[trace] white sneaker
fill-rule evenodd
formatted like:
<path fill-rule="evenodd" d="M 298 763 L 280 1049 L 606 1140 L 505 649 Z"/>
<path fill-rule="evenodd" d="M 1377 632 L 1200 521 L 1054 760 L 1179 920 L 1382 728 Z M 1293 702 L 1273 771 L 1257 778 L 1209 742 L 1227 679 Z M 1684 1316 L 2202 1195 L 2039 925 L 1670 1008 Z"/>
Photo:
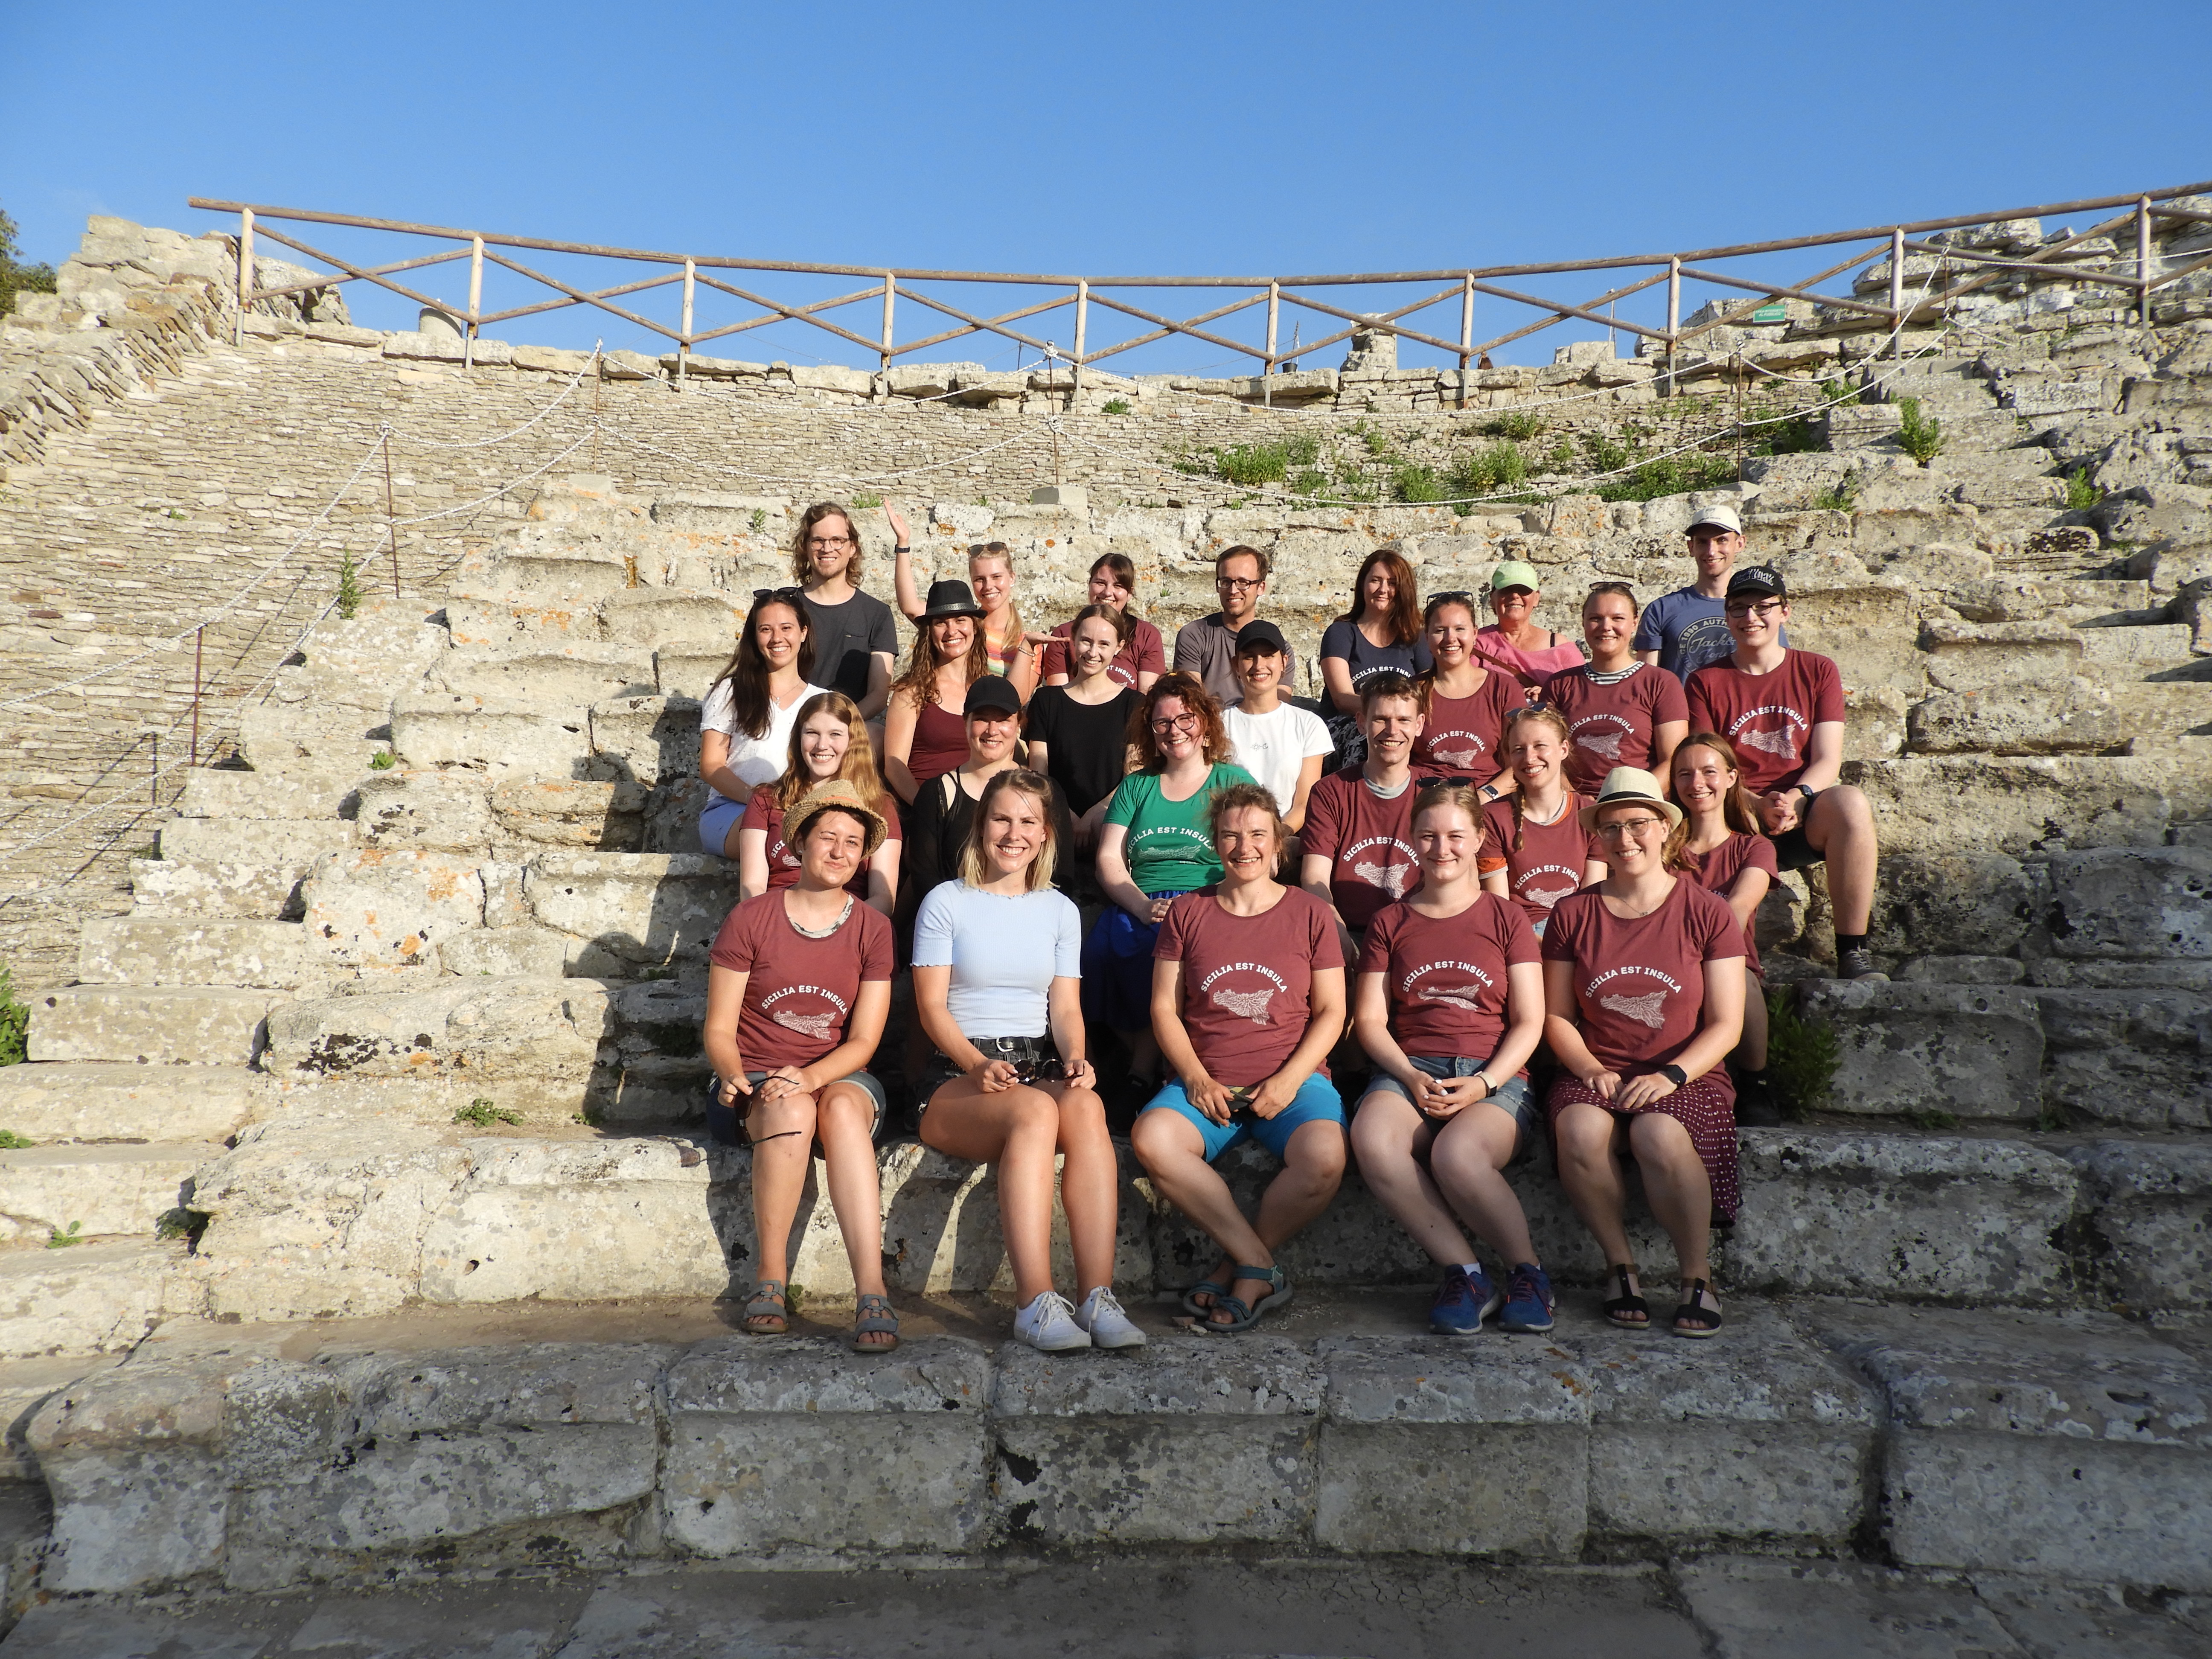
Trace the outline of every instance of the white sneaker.
<path fill-rule="evenodd" d="M 1101 1349 L 1116 1349 L 1146 1346 L 1147 1336 L 1129 1320 L 1109 1286 L 1102 1285 L 1095 1288 L 1073 1316 L 1076 1323 L 1090 1333 L 1091 1345 Z"/>
<path fill-rule="evenodd" d="M 1091 1336 L 1076 1320 L 1069 1302 L 1054 1291 L 1042 1292 L 1016 1314 L 1015 1334 L 1020 1340 L 1042 1351 L 1056 1352 L 1091 1347 Z"/>

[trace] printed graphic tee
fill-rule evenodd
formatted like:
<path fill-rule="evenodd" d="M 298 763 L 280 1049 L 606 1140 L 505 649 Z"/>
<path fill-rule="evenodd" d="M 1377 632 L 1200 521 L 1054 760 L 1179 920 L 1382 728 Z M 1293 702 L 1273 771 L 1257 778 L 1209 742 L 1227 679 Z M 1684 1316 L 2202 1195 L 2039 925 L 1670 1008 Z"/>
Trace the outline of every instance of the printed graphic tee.
<path fill-rule="evenodd" d="M 1826 722 L 1842 723 L 1846 718 L 1845 693 L 1834 661 L 1824 655 L 1792 649 L 1778 669 L 1762 675 L 1747 674 L 1726 661 L 1699 669 L 1689 678 L 1686 697 L 1692 731 L 1710 730 L 1728 738 L 1737 752 L 1741 785 L 1756 794 L 1793 787 L 1806 769 L 1813 726 Z"/>
<path fill-rule="evenodd" d="M 1527 704 L 1523 688 L 1506 672 L 1493 667 L 1481 687 L 1470 697 L 1455 698 L 1432 693 L 1421 734 L 1413 744 L 1413 763 L 1416 769 L 1467 780 L 1478 787 L 1494 779 L 1504 766 L 1498 753 L 1506 716 Z"/>
<path fill-rule="evenodd" d="M 1486 1059 L 1495 1052 L 1505 1029 L 1509 965 L 1540 962 L 1539 942 L 1517 904 L 1486 891 L 1469 909 L 1446 920 L 1424 916 L 1409 903 L 1392 904 L 1377 914 L 1366 931 L 1358 970 L 1385 975 L 1393 1034 L 1409 1057 Z"/>
<path fill-rule="evenodd" d="M 1146 895 L 1188 891 L 1220 879 L 1223 869 L 1215 853 L 1209 823 L 1212 796 L 1235 784 L 1255 781 L 1243 767 L 1226 763 L 1214 765 L 1206 783 L 1184 801 L 1171 801 L 1161 793 L 1159 773 L 1135 773 L 1122 780 L 1107 808 L 1102 823 L 1127 826 L 1123 857 L 1133 881 Z"/>
<path fill-rule="evenodd" d="M 1173 900 L 1155 944 L 1154 958 L 1182 963 L 1182 1019 L 1200 1063 L 1215 1080 L 1232 1088 L 1258 1085 L 1280 1069 L 1304 1038 L 1308 1023 L 1312 972 L 1345 965 L 1334 918 L 1318 899 L 1297 888 L 1286 887 L 1274 907 L 1255 917 L 1237 917 L 1224 909 L 1210 887 Z"/>
<path fill-rule="evenodd" d="M 1631 647 L 1637 652 L 1657 652 L 1658 666 L 1686 682 L 1697 669 L 1731 656 L 1735 643 L 1727 627 L 1723 599 L 1698 593 L 1693 586 L 1661 595 L 1642 611 Z M 1785 631 L 1779 640 L 1786 647 L 1788 641 Z"/>
<path fill-rule="evenodd" d="M 1723 897 L 1745 868 L 1764 871 L 1771 885 L 1778 879 L 1778 865 L 1773 842 L 1763 835 L 1747 835 L 1738 831 L 1709 852 L 1700 854 L 1685 849 L 1687 867 L 1684 873 L 1705 889 Z M 1743 930 L 1743 950 L 1750 972 L 1764 976 L 1752 928 L 1747 926 Z"/>
<path fill-rule="evenodd" d="M 1363 929 L 1378 910 L 1419 889 L 1421 877 L 1411 836 L 1411 813 L 1419 787 L 1418 777 L 1395 798 L 1381 798 L 1368 786 L 1361 768 L 1348 768 L 1324 776 L 1312 790 L 1300 836 L 1304 856 L 1324 856 L 1331 860 L 1331 897 L 1347 927 Z"/>
<path fill-rule="evenodd" d="M 1689 720 L 1686 696 L 1680 682 L 1661 668 L 1639 663 L 1620 674 L 1599 676 L 1587 665 L 1553 675 L 1544 686 L 1544 701 L 1566 720 L 1572 745 L 1565 767 L 1570 787 L 1588 797 L 1599 793 L 1607 772 L 1619 766 L 1651 770 L 1657 726 Z"/>
<path fill-rule="evenodd" d="M 1594 1058 L 1626 1079 L 1671 1064 L 1694 1038 L 1703 1018 L 1705 962 L 1743 957 L 1742 932 L 1724 902 L 1693 882 L 1678 878 L 1668 897 L 1647 916 L 1626 921 L 1612 915 L 1596 889 L 1570 895 L 1557 904 L 1540 945 L 1543 960 L 1571 963 L 1582 1035 Z"/>
<path fill-rule="evenodd" d="M 1479 865 L 1485 873 L 1501 868 L 1505 870 L 1508 889 L 1530 923 L 1540 930 L 1547 925 L 1556 904 L 1583 886 L 1587 860 L 1606 861 L 1601 842 L 1580 827 L 1578 813 L 1591 799 L 1571 791 L 1560 817 L 1549 826 L 1524 817 L 1519 827 L 1520 848 L 1516 850 L 1513 796 L 1486 805 L 1482 814 L 1486 834 Z"/>
<path fill-rule="evenodd" d="M 788 921 L 784 891 L 772 891 L 740 902 L 727 916 L 709 953 L 714 965 L 748 974 L 738 1025 L 738 1048 L 748 1071 L 809 1066 L 841 1044 L 862 983 L 891 979 L 893 942 L 890 921 L 872 906 L 856 901 L 842 925 L 825 939 L 809 939 Z"/>

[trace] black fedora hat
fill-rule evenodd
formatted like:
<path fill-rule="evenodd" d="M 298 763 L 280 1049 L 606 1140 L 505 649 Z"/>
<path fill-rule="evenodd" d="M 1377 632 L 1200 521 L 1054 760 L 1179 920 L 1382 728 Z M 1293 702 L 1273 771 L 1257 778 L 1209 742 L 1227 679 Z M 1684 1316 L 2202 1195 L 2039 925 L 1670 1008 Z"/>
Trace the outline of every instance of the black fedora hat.
<path fill-rule="evenodd" d="M 922 619 L 926 621 L 956 616 L 980 617 L 984 614 L 967 582 L 957 580 L 933 581 L 929 588 Z"/>

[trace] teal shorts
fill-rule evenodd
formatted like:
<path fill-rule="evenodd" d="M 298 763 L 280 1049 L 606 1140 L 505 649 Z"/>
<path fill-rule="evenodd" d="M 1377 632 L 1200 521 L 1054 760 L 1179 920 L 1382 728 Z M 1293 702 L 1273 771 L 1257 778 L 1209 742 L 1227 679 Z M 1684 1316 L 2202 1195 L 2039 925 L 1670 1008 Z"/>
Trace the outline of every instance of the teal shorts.
<path fill-rule="evenodd" d="M 1146 1111 L 1164 1110 L 1178 1113 L 1199 1129 L 1204 1139 L 1206 1161 L 1212 1163 L 1240 1141 L 1249 1139 L 1265 1147 L 1280 1161 L 1285 1158 L 1290 1139 L 1296 1131 L 1308 1122 L 1329 1121 L 1342 1130 L 1345 1121 L 1342 1101 L 1331 1080 L 1316 1073 L 1309 1077 L 1283 1110 L 1272 1118 L 1261 1119 L 1247 1109 L 1236 1112 L 1227 1125 L 1218 1123 L 1194 1107 L 1179 1079 L 1169 1083 L 1149 1102 Z"/>

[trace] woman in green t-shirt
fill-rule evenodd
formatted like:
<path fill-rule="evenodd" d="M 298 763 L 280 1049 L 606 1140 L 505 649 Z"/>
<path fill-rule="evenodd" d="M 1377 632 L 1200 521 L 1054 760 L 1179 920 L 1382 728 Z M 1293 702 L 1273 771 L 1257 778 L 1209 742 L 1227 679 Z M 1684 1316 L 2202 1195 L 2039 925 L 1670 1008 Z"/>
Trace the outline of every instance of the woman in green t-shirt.
<path fill-rule="evenodd" d="M 1133 718 L 1129 738 L 1141 765 L 1119 785 L 1103 816 L 1096 861 L 1097 884 L 1109 902 L 1085 943 L 1082 968 L 1085 1014 L 1089 1023 L 1115 1030 L 1129 1049 L 1132 1078 L 1147 1099 L 1156 1083 L 1160 1057 L 1149 1020 L 1153 949 L 1170 899 L 1221 879 L 1223 869 L 1214 848 L 1209 810 L 1213 795 L 1236 783 L 1256 781 L 1247 770 L 1228 760 L 1232 748 L 1217 702 L 1193 674 L 1175 672 L 1155 680 Z"/>

